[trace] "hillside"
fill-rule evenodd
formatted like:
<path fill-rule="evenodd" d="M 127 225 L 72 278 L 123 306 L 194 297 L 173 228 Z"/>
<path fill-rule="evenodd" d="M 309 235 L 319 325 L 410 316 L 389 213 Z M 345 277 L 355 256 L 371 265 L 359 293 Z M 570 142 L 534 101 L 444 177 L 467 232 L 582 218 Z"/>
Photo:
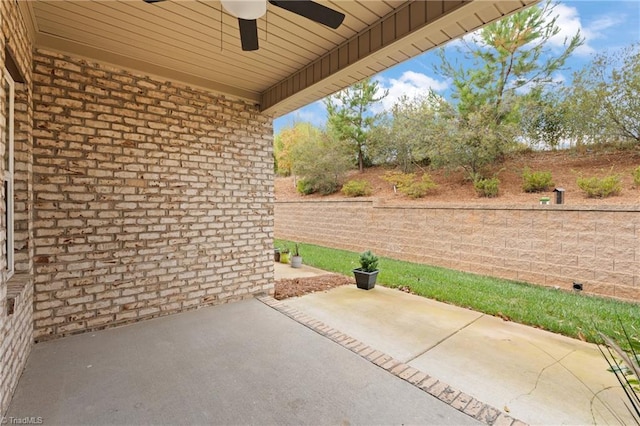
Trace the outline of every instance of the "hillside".
<path fill-rule="evenodd" d="M 395 194 L 391 186 L 381 178 L 388 169 L 379 167 L 368 169 L 362 174 L 356 171 L 350 173 L 348 179 L 363 179 L 369 181 L 374 190 L 372 197 L 388 203 L 455 203 L 478 204 L 521 205 L 539 204 L 539 197 L 550 196 L 553 202 L 555 198 L 553 192 L 532 194 L 522 192 L 522 170 L 527 166 L 534 171 L 550 171 L 556 187 L 565 188 L 565 205 L 619 205 L 640 206 L 640 188 L 634 188 L 631 172 L 640 165 L 640 149 L 610 152 L 604 151 L 578 153 L 574 151 L 538 152 L 522 154 L 508 160 L 497 168 L 500 185 L 500 195 L 496 198 L 480 198 L 476 195 L 472 184 L 464 180 L 461 172 L 449 173 L 442 170 L 429 171 L 438 187 L 434 192 L 421 199 L 413 200 L 400 193 Z M 602 177 L 613 173 L 621 175 L 623 189 L 620 195 L 604 199 L 589 199 L 578 187 L 576 181 L 579 175 L 586 177 L 596 176 Z M 313 195 L 303 196 L 295 191 L 293 177 L 277 177 L 275 181 L 275 195 L 277 200 L 346 199 L 344 195 L 338 193 L 328 196 Z"/>

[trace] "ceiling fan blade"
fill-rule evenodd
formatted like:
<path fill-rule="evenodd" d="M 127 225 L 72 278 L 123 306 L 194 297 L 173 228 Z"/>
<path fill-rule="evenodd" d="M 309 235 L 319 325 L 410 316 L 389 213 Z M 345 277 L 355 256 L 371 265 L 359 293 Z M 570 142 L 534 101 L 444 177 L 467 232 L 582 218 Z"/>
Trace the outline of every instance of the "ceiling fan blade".
<path fill-rule="evenodd" d="M 238 18 L 240 33 L 241 43 L 243 51 L 251 51 L 258 50 L 258 45 L 257 20 L 247 20 L 240 18 Z"/>
<path fill-rule="evenodd" d="M 310 0 L 269 0 L 269 3 L 309 19 L 313 21 L 327 26 L 336 30 L 341 25 L 345 17 L 342 13 Z"/>
<path fill-rule="evenodd" d="M 149 3 L 150 4 L 165 1 L 163 0 L 142 0 L 146 3 Z"/>

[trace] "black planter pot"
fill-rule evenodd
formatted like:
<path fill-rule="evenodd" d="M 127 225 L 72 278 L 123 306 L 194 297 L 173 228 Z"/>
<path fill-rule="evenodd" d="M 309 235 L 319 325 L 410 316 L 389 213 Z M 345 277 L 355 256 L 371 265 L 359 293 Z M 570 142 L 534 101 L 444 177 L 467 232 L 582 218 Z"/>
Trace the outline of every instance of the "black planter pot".
<path fill-rule="evenodd" d="M 376 282 L 377 276 L 379 271 L 377 270 L 370 272 L 365 272 L 360 269 L 354 269 L 353 271 L 356 281 L 357 287 L 361 289 L 368 290 L 374 288 Z"/>

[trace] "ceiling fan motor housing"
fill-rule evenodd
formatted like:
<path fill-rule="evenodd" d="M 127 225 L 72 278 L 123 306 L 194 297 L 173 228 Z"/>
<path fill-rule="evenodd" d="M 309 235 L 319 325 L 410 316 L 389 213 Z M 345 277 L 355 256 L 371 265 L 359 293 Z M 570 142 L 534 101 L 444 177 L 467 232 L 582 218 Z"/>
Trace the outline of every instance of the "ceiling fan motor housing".
<path fill-rule="evenodd" d="M 257 19 L 263 16 L 266 12 L 267 4 L 266 0 L 221 0 L 221 3 L 225 10 L 232 15 L 238 18 L 249 20 Z"/>

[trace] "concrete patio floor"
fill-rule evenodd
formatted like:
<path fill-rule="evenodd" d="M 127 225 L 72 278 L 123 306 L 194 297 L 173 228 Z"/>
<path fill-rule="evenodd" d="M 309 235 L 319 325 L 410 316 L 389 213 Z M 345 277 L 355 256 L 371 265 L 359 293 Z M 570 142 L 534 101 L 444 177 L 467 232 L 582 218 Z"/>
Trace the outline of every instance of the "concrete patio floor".
<path fill-rule="evenodd" d="M 506 425 L 605 424 L 633 423 L 623 407 L 624 395 L 594 345 L 379 286 L 370 291 L 358 290 L 355 284 L 280 302 L 266 298 L 213 307 L 35 345 L 8 412 L 9 420 L 35 416 L 52 425 L 119 424 L 478 424 L 473 417 L 486 423 Z M 275 279 L 317 276 L 328 272 L 305 266 L 300 270 L 276 263 Z"/>
<path fill-rule="evenodd" d="M 613 374 L 607 371 L 607 364 L 595 345 L 472 311 L 380 286 L 368 291 L 356 289 L 355 284 L 281 301 L 286 307 L 294 309 L 297 315 L 306 315 L 321 323 L 318 327 L 323 328 L 329 327 L 389 355 L 399 362 L 429 375 L 456 391 L 460 391 L 521 421 L 534 425 L 634 424 L 623 404 L 625 397 Z M 283 273 L 292 273 L 277 266 L 276 279 Z"/>
<path fill-rule="evenodd" d="M 40 418 L 47 425 L 168 424 L 279 424 L 478 424 L 475 420 L 302 325 L 257 300 L 240 302 L 197 310 L 116 328 L 64 338 L 35 345 L 7 414 L 9 419 Z"/>

